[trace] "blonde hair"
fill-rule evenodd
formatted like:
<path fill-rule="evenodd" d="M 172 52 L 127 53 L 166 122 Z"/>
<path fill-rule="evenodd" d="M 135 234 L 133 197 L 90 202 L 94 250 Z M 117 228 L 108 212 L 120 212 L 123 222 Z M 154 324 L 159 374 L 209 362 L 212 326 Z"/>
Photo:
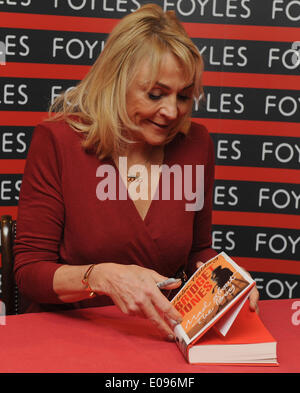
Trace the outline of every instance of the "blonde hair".
<path fill-rule="evenodd" d="M 201 78 L 203 69 L 203 63 L 202 58 L 197 48 L 193 43 L 176 17 L 173 11 L 164 12 L 160 7 L 154 4 L 147 4 L 122 19 L 109 35 L 102 52 L 87 74 L 78 85 L 58 96 L 49 109 L 50 120 L 56 120 L 64 118 L 74 130 L 85 133 L 83 147 L 88 150 L 92 150 L 101 159 L 120 151 L 122 145 L 130 142 L 130 134 L 124 130 L 137 130 L 136 126 L 128 116 L 126 108 L 126 94 L 129 86 L 137 72 L 141 62 L 149 58 L 152 72 L 151 80 L 153 84 L 159 72 L 160 63 L 164 53 L 170 52 L 177 58 L 183 69 L 183 77 L 190 80 L 193 76 L 194 88 L 194 96 L 198 97 L 202 92 Z M 190 126 L 190 113 L 188 113 L 169 137 L 167 143 L 179 131 L 187 133 Z"/>

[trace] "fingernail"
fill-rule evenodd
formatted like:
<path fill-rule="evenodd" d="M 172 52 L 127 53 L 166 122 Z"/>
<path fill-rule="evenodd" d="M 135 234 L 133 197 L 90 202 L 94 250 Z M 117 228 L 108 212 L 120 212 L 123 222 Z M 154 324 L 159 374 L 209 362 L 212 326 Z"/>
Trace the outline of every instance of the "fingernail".
<path fill-rule="evenodd" d="M 171 342 L 175 341 L 175 339 L 174 335 L 170 334 L 167 336 L 167 340 Z"/>
<path fill-rule="evenodd" d="M 173 319 L 169 319 L 170 323 L 174 326 L 178 324 L 178 322 L 177 321 Z"/>

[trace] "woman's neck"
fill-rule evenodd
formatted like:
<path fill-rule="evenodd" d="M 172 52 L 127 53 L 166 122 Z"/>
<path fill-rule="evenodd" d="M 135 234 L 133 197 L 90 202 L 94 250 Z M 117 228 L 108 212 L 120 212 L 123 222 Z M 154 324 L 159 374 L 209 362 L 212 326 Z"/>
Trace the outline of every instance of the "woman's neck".
<path fill-rule="evenodd" d="M 157 146 L 150 145 L 146 143 L 138 142 L 132 143 L 134 144 L 129 144 L 127 149 L 124 152 L 123 156 L 126 156 L 128 161 L 130 165 L 139 164 L 143 164 L 146 162 L 152 164 L 161 164 L 163 160 L 164 152 L 164 146 L 161 145 Z"/>

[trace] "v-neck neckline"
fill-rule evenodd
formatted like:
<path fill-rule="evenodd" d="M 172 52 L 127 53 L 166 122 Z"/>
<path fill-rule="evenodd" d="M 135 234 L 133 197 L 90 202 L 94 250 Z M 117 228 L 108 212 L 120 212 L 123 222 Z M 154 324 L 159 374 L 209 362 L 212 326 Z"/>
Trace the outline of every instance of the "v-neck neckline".
<path fill-rule="evenodd" d="M 112 163 L 116 171 L 116 175 L 117 183 L 123 187 L 126 191 L 126 199 L 128 202 L 129 206 L 131 206 L 131 210 L 133 210 L 136 212 L 134 214 L 138 216 L 138 218 L 145 226 L 147 221 L 149 221 L 149 217 L 151 212 L 153 209 L 153 204 L 159 199 L 157 195 L 157 194 L 161 189 L 162 175 L 162 171 L 160 171 L 159 176 L 158 183 L 157 181 L 156 189 L 154 193 L 152 193 L 151 202 L 148 208 L 144 217 L 145 218 L 142 217 L 129 193 L 129 192 L 128 188 L 123 179 L 121 175 L 118 167 L 112 157 L 107 159 Z M 164 155 L 163 160 L 161 166 L 166 165 L 168 161 L 168 145 L 173 142 L 171 140 L 171 142 L 165 145 L 164 148 Z M 119 191 L 118 189 L 119 193 L 120 195 L 120 189 Z"/>

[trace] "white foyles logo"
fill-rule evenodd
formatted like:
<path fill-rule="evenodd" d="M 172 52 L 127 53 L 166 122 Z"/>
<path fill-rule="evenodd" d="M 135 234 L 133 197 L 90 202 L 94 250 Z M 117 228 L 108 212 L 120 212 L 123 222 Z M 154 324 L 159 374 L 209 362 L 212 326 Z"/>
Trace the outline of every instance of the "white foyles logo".
<path fill-rule="evenodd" d="M 204 165 L 184 165 L 182 170 L 181 166 L 176 164 L 170 167 L 165 164 L 161 165 L 151 165 L 150 176 L 150 180 L 152 196 L 152 200 L 159 199 L 160 195 L 162 200 L 171 200 L 171 185 L 170 178 L 172 173 L 174 181 L 173 195 L 175 200 L 180 200 L 184 199 L 192 203 L 185 203 L 185 211 L 198 211 L 202 209 L 204 204 Z M 118 200 L 126 200 L 128 195 L 135 201 L 139 199 L 144 200 L 148 200 L 148 172 L 144 165 L 134 165 L 130 167 L 130 171 L 128 172 L 127 161 L 127 157 L 119 157 L 119 161 L 118 165 L 119 171 L 119 176 L 113 165 L 107 164 L 100 165 L 97 169 L 96 176 L 103 178 L 98 184 L 96 188 L 96 195 L 99 200 L 103 201 L 107 199 L 112 200 L 117 200 L 117 180 L 119 185 Z M 142 181 L 134 181 L 128 184 L 128 194 L 126 188 L 122 179 L 126 179 L 129 172 L 133 176 L 137 176 L 143 174 Z M 193 192 L 193 168 L 196 171 L 194 175 L 196 186 Z M 161 180 L 162 188 L 160 191 L 158 180 L 161 172 Z"/>

